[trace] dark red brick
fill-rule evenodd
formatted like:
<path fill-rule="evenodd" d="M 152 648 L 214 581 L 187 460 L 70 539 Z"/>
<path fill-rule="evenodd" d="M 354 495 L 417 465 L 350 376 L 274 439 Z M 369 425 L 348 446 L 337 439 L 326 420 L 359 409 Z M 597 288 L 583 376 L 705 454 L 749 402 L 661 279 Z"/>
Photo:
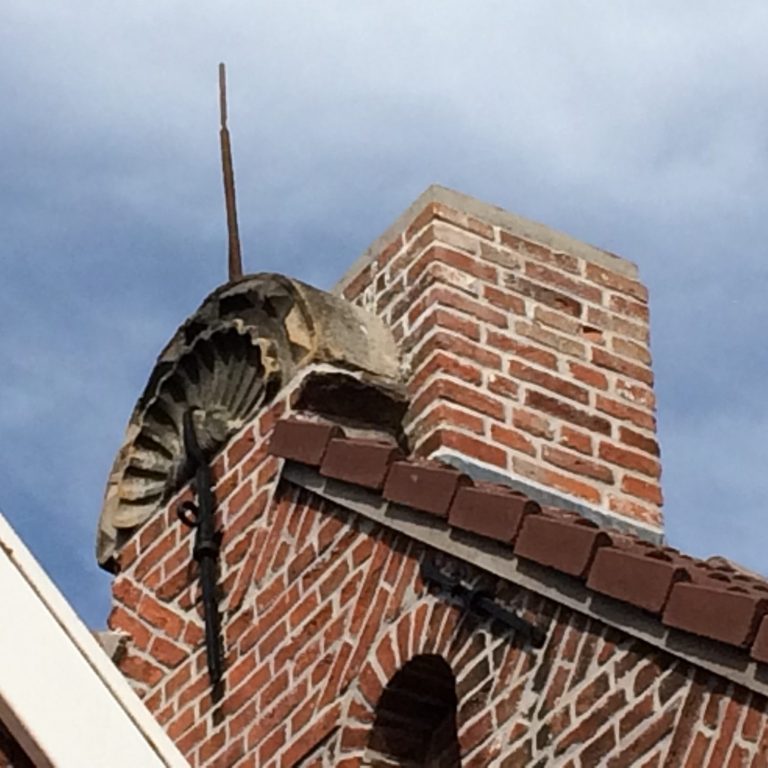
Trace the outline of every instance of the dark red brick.
<path fill-rule="evenodd" d="M 525 404 L 535 410 L 541 411 L 591 431 L 607 435 L 611 434 L 611 426 L 608 420 L 587 411 L 579 409 L 565 402 L 536 391 L 527 391 Z"/>
<path fill-rule="evenodd" d="M 458 489 L 450 509 L 448 518 L 451 525 L 490 538 L 510 544 L 515 540 L 526 515 L 540 512 L 540 505 L 524 495 L 502 486 L 465 486 Z"/>
<path fill-rule="evenodd" d="M 662 618 L 663 624 L 736 646 L 747 646 L 754 637 L 759 623 L 768 608 L 768 601 L 765 596 L 760 596 L 746 591 L 742 592 L 702 583 L 677 583 L 673 587 Z"/>
<path fill-rule="evenodd" d="M 402 453 L 397 447 L 381 441 L 370 440 L 334 438 L 330 441 L 319 472 L 325 476 L 377 490 L 382 489 L 389 468 L 393 461 L 402 458 Z"/>
<path fill-rule="evenodd" d="M 604 532 L 586 521 L 575 521 L 565 518 L 561 519 L 547 515 L 529 515 L 525 520 L 514 547 L 515 554 L 543 565 L 551 567 L 573 576 L 582 577 L 586 575 L 596 549 L 610 543 L 610 537 Z"/>
<path fill-rule="evenodd" d="M 682 568 L 670 562 L 638 553 L 611 547 L 603 547 L 597 551 L 594 561 L 590 569 L 587 587 L 656 614 L 661 613 L 674 583 L 689 579 L 687 572 Z"/>
<path fill-rule="evenodd" d="M 400 461 L 392 464 L 383 489 L 383 495 L 385 499 L 442 517 L 447 517 L 450 505 L 458 488 L 463 485 L 471 485 L 471 480 L 459 471 L 435 465 Z"/>
<path fill-rule="evenodd" d="M 325 452 L 330 441 L 334 438 L 344 437 L 344 433 L 338 426 L 298 420 L 294 419 L 287 419 L 277 423 L 270 442 L 269 451 L 272 455 L 318 467 L 322 462 Z"/>

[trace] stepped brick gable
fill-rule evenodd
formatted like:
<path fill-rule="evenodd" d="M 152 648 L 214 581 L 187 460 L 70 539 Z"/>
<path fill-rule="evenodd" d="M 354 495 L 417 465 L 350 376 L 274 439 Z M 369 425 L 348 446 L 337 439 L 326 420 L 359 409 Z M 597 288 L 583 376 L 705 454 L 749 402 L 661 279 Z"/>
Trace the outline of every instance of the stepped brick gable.
<path fill-rule="evenodd" d="M 239 768 L 396 766 L 563 767 L 768 766 L 768 581 L 725 560 L 692 558 L 664 544 L 648 336 L 647 296 L 632 264 L 449 190 L 432 187 L 352 269 L 332 297 L 284 278 L 247 277 L 216 292 L 180 329 L 150 378 L 112 472 L 100 528 L 99 562 L 115 574 L 109 627 L 128 636 L 119 667 L 192 765 Z M 177 514 L 201 495 L 183 460 L 182 412 L 191 409 L 211 462 L 217 531 L 221 532 L 217 582 L 223 680 L 213 687 L 209 678 L 199 568 L 194 557 L 195 534 Z"/>

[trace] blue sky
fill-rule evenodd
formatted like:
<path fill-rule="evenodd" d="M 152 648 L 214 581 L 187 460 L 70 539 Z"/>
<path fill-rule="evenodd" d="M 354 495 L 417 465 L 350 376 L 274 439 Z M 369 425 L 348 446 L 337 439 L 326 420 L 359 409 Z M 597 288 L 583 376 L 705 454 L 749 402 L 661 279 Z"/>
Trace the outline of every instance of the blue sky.
<path fill-rule="evenodd" d="M 145 2 L 122 4 L 5 0 L 0 14 L 0 141 L 0 306 L 2 314 L 0 397 L 0 508 L 91 627 L 103 626 L 108 610 L 108 577 L 95 566 L 94 535 L 104 484 L 130 412 L 162 345 L 208 292 L 226 278 L 226 240 L 218 154 L 216 64 L 227 61 L 243 255 L 248 271 L 275 270 L 328 289 L 376 236 L 431 183 L 440 182 L 634 260 L 650 290 L 668 540 L 697 555 L 721 554 L 768 573 L 767 466 L 768 287 L 766 197 L 768 190 L 768 63 L 764 47 L 768 6 L 763 0 L 727 4 L 698 0 L 596 3 L 584 0 L 488 1 L 219 3 Z"/>

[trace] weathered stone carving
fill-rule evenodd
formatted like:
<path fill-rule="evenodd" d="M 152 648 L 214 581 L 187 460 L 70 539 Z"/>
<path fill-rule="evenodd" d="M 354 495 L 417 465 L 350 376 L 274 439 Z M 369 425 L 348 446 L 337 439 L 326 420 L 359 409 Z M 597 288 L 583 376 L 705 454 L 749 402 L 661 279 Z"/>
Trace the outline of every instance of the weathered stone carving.
<path fill-rule="evenodd" d="M 182 438 L 183 412 L 194 408 L 197 434 L 205 452 L 213 453 L 305 365 L 324 363 L 375 384 L 398 400 L 402 392 L 396 344 L 381 320 L 342 299 L 281 275 L 259 273 L 222 287 L 213 292 L 179 329 L 160 355 L 130 418 L 126 435 L 110 472 L 97 537 L 97 559 L 104 568 L 113 569 L 115 552 L 135 528 L 145 522 L 187 477 Z"/>

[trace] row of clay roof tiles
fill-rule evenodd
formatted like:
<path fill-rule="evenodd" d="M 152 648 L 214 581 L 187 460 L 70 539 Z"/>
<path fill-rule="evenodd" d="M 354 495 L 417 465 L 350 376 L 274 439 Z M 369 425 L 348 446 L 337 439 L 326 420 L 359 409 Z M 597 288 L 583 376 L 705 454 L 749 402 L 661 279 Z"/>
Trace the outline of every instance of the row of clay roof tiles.
<path fill-rule="evenodd" d="M 272 455 L 318 468 L 320 475 L 380 493 L 383 499 L 446 520 L 449 525 L 508 545 L 516 555 L 584 581 L 588 588 L 654 614 L 665 625 L 747 650 L 759 662 L 768 662 L 768 581 L 737 569 L 718 557 L 714 563 L 690 557 L 670 547 L 661 547 L 629 535 L 605 529 L 573 512 L 541 505 L 507 486 L 473 482 L 467 475 L 438 462 L 406 458 L 398 448 L 384 441 L 346 437 L 340 426 L 293 419 L 278 422 L 269 445 Z"/>

